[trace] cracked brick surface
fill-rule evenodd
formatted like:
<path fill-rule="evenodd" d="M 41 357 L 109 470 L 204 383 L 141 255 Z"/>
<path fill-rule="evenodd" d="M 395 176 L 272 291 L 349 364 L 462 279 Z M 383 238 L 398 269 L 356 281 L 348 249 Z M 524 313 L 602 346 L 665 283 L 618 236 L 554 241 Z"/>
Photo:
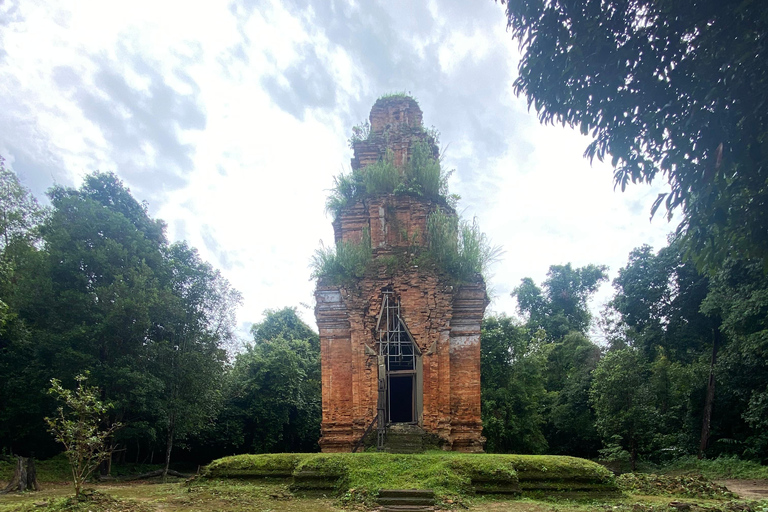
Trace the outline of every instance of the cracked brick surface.
<path fill-rule="evenodd" d="M 457 284 L 446 274 L 433 266 L 419 266 L 412 252 L 414 247 L 426 244 L 426 219 L 437 206 L 433 201 L 411 196 L 392 194 L 370 197 L 344 209 L 333 222 L 336 241 L 360 241 L 365 229 L 370 233 L 374 264 L 369 272 L 356 282 L 337 286 L 318 280 L 315 312 L 321 341 L 322 391 L 322 421 L 320 445 L 324 452 L 350 451 L 377 415 L 378 384 L 377 337 L 376 327 L 384 288 L 391 289 L 400 300 L 402 317 L 421 352 L 422 406 L 417 413 L 418 424 L 427 432 L 439 436 L 445 449 L 472 452 L 482 451 L 483 443 L 480 409 L 480 327 L 487 301 L 485 283 L 479 274 L 469 283 Z M 395 154 L 396 164 L 403 165 L 407 160 L 412 142 L 422 137 L 421 122 L 422 115 L 417 104 L 409 98 L 389 98 L 377 102 L 371 112 L 372 138 L 354 144 L 353 167 L 363 167 L 379 159 L 389 147 Z M 391 257 L 396 255 L 398 264 L 393 267 Z"/>

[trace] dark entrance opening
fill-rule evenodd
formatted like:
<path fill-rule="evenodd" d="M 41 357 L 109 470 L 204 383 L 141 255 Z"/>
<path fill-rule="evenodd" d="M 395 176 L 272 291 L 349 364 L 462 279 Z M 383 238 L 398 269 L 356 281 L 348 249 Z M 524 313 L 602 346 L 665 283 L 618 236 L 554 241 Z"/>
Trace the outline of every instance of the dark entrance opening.
<path fill-rule="evenodd" d="M 389 421 L 392 423 L 410 423 L 414 421 L 413 416 L 414 375 L 406 375 L 402 376 L 390 375 L 389 380 L 389 405 L 390 411 Z"/>

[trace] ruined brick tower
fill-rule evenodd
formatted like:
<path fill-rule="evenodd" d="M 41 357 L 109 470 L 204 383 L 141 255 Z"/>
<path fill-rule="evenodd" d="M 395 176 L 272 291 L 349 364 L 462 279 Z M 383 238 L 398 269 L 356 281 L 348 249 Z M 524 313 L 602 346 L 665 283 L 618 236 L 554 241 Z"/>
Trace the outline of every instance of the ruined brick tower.
<path fill-rule="evenodd" d="M 485 284 L 480 274 L 460 282 L 436 265 L 422 264 L 413 256 L 427 246 L 427 219 L 437 209 L 455 216 L 453 209 L 438 199 L 404 193 L 367 195 L 339 210 L 333 224 L 336 241 L 358 243 L 370 236 L 373 261 L 363 277 L 341 285 L 331 285 L 328 279 L 318 279 L 315 313 L 320 335 L 322 375 L 322 423 L 320 445 L 324 453 L 353 451 L 367 432 L 378 437 L 378 447 L 385 450 L 399 428 L 431 434 L 445 450 L 480 452 L 483 448 L 480 390 L 480 328 L 487 301 Z M 370 112 L 370 135 L 353 143 L 352 168 L 364 173 L 367 166 L 389 157 L 402 174 L 413 152 L 414 143 L 426 143 L 434 158 L 438 156 L 435 141 L 422 127 L 422 113 L 416 101 L 407 97 L 380 98 Z"/>

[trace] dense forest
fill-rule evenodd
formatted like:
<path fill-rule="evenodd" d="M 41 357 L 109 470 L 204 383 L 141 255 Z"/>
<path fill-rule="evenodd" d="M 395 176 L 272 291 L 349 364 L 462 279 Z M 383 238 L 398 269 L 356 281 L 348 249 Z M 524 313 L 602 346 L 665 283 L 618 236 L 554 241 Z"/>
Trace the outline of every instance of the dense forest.
<path fill-rule="evenodd" d="M 201 463 L 223 455 L 248 452 L 316 451 L 320 423 L 319 338 L 292 308 L 266 311 L 265 319 L 252 327 L 252 338 L 241 348 L 235 334 L 234 313 L 240 299 L 233 287 L 185 242 L 168 243 L 162 221 L 153 218 L 113 173 L 87 175 L 79 189 L 54 186 L 48 193 L 50 207 L 42 207 L 10 170 L 0 167 L 0 452 L 50 457 L 60 451 L 43 422 L 56 408 L 48 391 L 52 377 L 71 387 L 77 375 L 87 373 L 90 382 L 112 406 L 109 419 L 123 424 L 112 439 L 113 458 L 119 461 L 167 463 L 171 457 Z M 715 456 L 726 453 L 763 461 L 768 460 L 768 277 L 761 262 L 730 259 L 716 272 L 702 274 L 686 259 L 679 240 L 657 251 L 645 246 L 635 249 L 613 283 L 616 293 L 599 318 L 592 318 L 587 302 L 608 277 L 605 266 L 552 265 L 544 283 L 525 278 L 515 290 L 521 317 L 491 316 L 485 319 L 482 340 L 482 400 L 487 452 L 564 454 L 635 462 L 640 459 L 660 461 L 685 455 Z"/>

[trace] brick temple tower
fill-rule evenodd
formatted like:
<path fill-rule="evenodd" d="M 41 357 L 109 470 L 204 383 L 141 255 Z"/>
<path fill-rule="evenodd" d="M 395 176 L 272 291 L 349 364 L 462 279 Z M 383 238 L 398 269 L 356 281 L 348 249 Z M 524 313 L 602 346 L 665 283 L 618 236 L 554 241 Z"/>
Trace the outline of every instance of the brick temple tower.
<path fill-rule="evenodd" d="M 445 450 L 476 452 L 483 451 L 480 390 L 480 330 L 487 299 L 485 283 L 479 274 L 459 282 L 436 265 L 420 264 L 414 255 L 427 246 L 427 219 L 437 209 L 455 216 L 455 211 L 440 199 L 406 194 L 367 195 L 339 211 L 333 223 L 336 241 L 357 243 L 370 237 L 373 261 L 363 277 L 341 285 L 332 285 L 328 279 L 318 279 L 315 313 L 320 335 L 322 375 L 322 421 L 320 445 L 323 452 L 348 452 L 356 449 L 365 434 L 378 439 L 379 449 L 388 449 L 397 432 L 432 434 Z M 364 174 L 367 166 L 389 157 L 402 174 L 416 143 L 425 143 L 435 159 L 439 154 L 434 140 L 422 126 L 422 113 L 415 100 L 405 96 L 378 99 L 370 112 L 370 135 L 353 143 L 352 168 Z"/>

